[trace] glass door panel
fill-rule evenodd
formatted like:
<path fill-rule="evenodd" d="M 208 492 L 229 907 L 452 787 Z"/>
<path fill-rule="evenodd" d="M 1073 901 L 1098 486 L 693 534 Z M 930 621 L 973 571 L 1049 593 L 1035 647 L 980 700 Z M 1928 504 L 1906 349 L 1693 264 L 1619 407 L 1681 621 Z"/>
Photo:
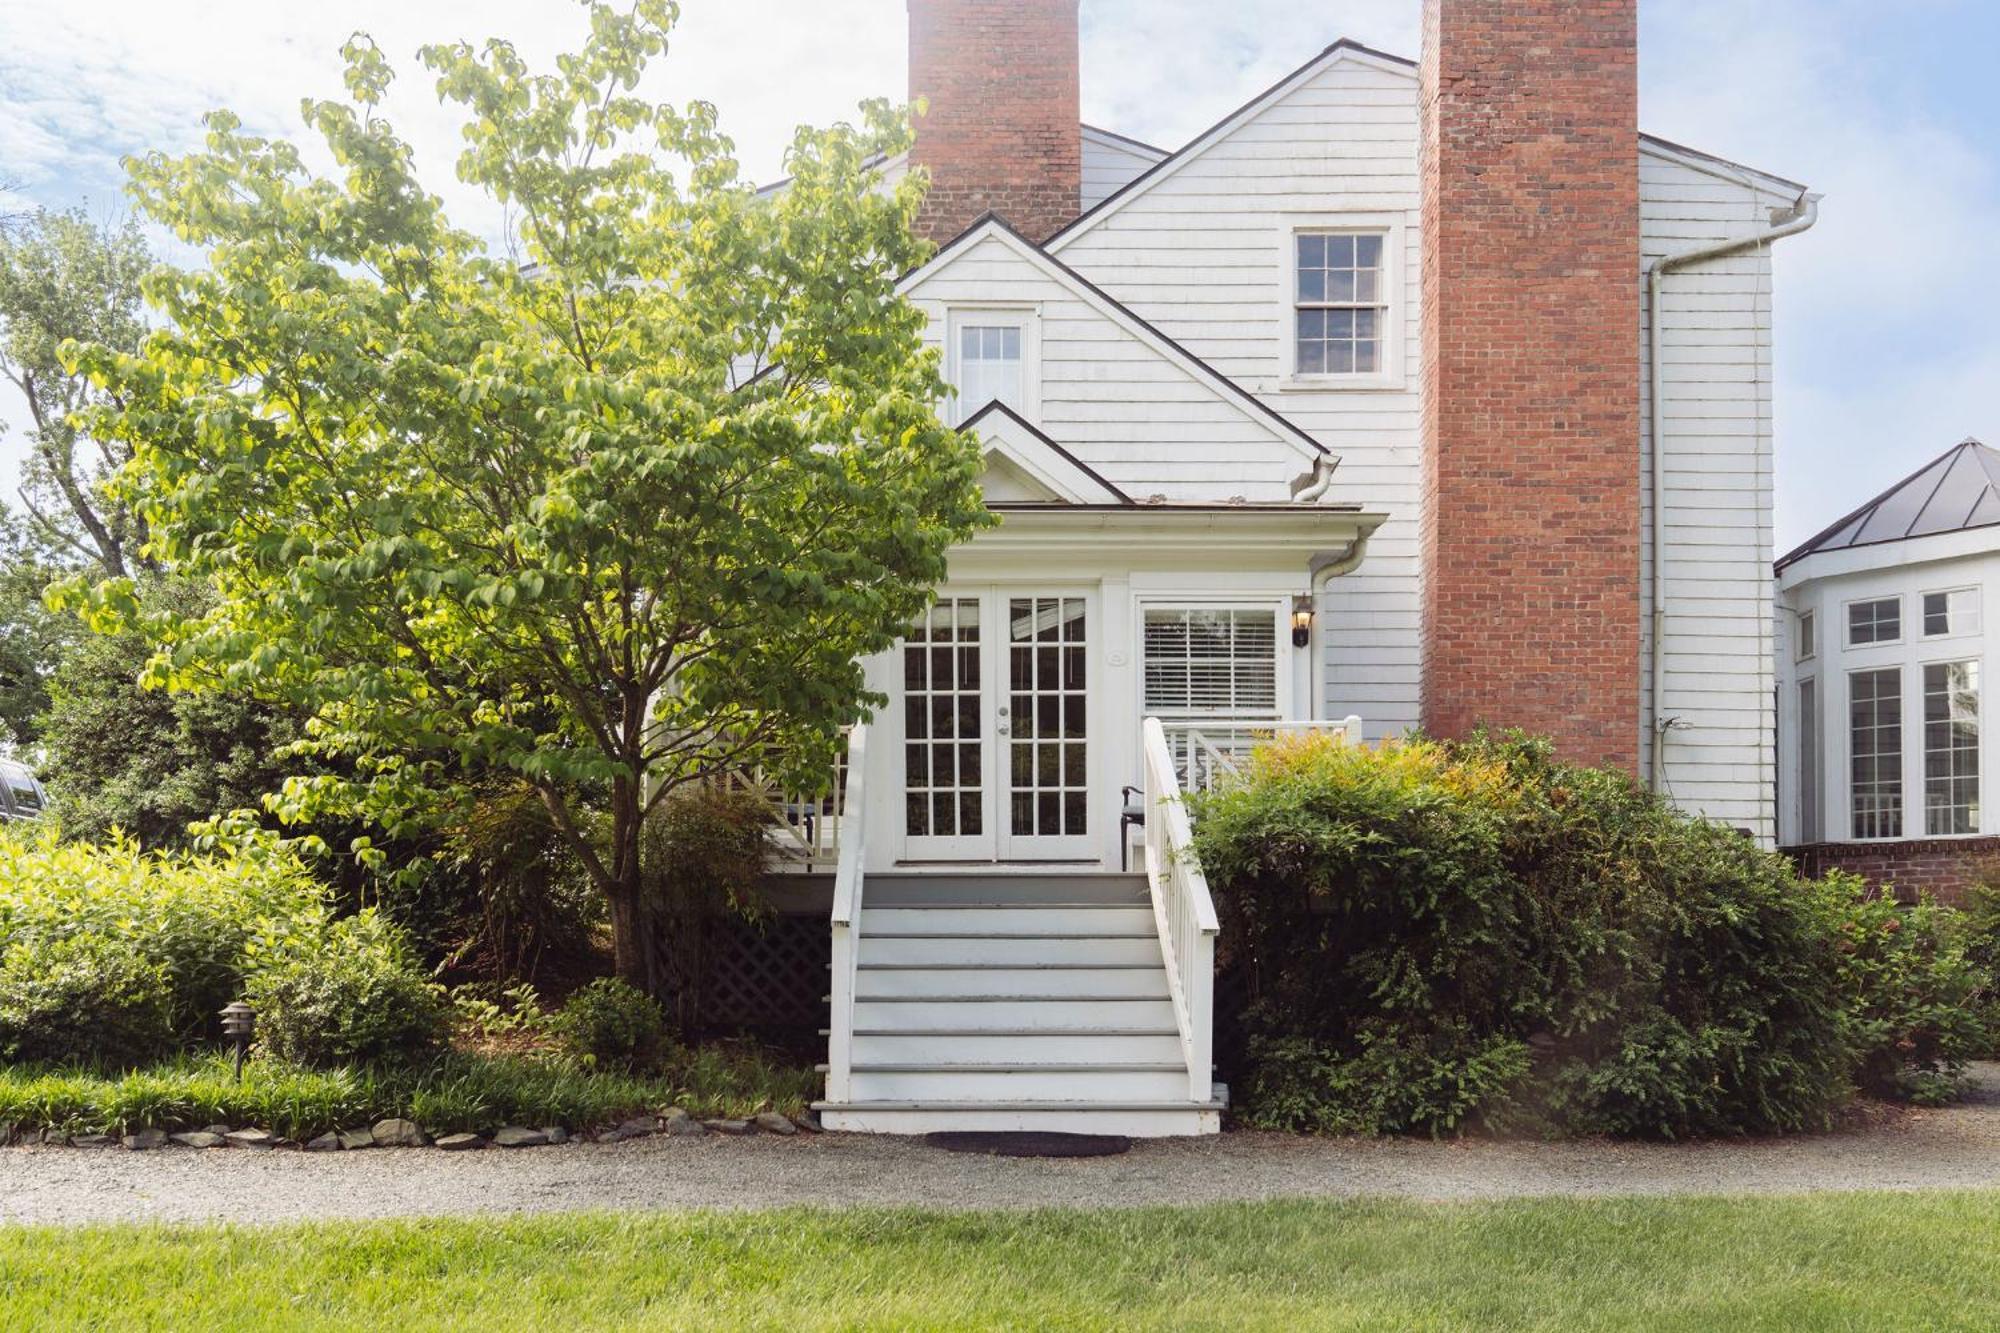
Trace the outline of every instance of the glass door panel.
<path fill-rule="evenodd" d="M 1063 859 L 1089 855 L 1090 768 L 1087 687 L 1090 641 L 1086 599 L 1080 595 L 1010 596 L 1006 598 L 1006 663 L 1008 694 L 999 726 L 1008 758 L 1002 855 L 1022 859 Z"/>
<path fill-rule="evenodd" d="M 913 859 L 991 859 L 994 843 L 986 796 L 984 654 L 981 598 L 952 597 L 939 600 L 909 633 L 902 646 L 904 811 L 906 854 Z"/>

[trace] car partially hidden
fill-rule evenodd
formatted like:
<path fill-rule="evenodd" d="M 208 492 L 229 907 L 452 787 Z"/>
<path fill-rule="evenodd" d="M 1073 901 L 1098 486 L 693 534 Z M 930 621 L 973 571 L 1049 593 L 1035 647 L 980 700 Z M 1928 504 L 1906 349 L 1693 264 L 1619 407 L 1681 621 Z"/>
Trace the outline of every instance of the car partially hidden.
<path fill-rule="evenodd" d="M 0 823 L 31 820 L 37 818 L 47 809 L 47 793 L 31 769 L 15 761 L 0 759 Z"/>

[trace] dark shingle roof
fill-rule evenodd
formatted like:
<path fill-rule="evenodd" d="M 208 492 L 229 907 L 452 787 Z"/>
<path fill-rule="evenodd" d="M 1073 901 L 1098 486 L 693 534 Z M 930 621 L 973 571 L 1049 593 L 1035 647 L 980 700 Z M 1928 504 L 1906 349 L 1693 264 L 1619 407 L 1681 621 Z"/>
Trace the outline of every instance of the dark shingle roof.
<path fill-rule="evenodd" d="M 1826 551 L 1891 542 L 2000 523 L 2000 453 L 1970 437 L 1776 561 L 1779 570 L 1804 557 Z"/>

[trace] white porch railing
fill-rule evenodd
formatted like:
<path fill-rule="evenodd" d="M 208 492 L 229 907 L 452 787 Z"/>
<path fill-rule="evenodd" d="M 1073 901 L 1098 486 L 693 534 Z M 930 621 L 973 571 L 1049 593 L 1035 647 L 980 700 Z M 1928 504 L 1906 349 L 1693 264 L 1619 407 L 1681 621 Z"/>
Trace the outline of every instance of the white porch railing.
<path fill-rule="evenodd" d="M 866 726 L 855 725 L 848 734 L 846 781 L 840 792 L 840 822 L 847 832 L 838 845 L 831 914 L 832 945 L 829 1056 L 827 1100 L 838 1103 L 850 1100 L 852 1072 L 852 1040 L 859 946 L 857 927 L 862 907 L 865 855 Z"/>
<path fill-rule="evenodd" d="M 1222 778 L 1238 773 L 1252 750 L 1279 737 L 1304 732 L 1323 732 L 1341 735 L 1351 744 L 1362 741 L 1362 718 L 1351 715 L 1344 719 L 1266 720 L 1175 718 L 1162 721 L 1168 751 L 1183 791 L 1206 791 Z"/>
<path fill-rule="evenodd" d="M 1143 723 L 1145 872 L 1188 1073 L 1190 1100 L 1206 1103 L 1211 1099 L 1213 1080 L 1213 985 L 1215 940 L 1219 927 L 1207 882 L 1193 854 L 1191 828 L 1182 799 L 1183 789 L 1161 720 L 1150 716 Z"/>
<path fill-rule="evenodd" d="M 783 871 L 826 873 L 836 869 L 840 856 L 848 757 L 845 749 L 838 757 L 829 788 L 813 794 L 788 791 L 756 769 L 732 774 L 727 780 L 730 784 L 762 794 L 772 807 L 773 816 L 768 835 L 771 845 L 769 869 Z"/>

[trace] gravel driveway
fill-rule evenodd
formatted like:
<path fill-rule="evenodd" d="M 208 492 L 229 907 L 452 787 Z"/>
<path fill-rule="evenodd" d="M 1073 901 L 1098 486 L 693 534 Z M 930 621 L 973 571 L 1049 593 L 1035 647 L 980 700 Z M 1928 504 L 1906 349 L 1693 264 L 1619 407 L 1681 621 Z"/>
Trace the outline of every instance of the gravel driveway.
<path fill-rule="evenodd" d="M 285 1220 L 601 1209 L 736 1209 L 799 1205 L 915 1205 L 944 1208 L 1178 1204 L 1285 1197 L 1391 1195 L 1436 1201 L 1562 1195 L 1758 1193 L 2000 1187 L 2000 1065 L 1982 1065 L 1971 1098 L 1949 1109 L 1898 1113 L 1867 1129 L 1790 1139 L 1681 1145 L 1314 1139 L 1242 1131 L 1211 1138 L 1140 1142 L 1125 1156 L 1076 1160 L 1016 1160 L 948 1154 L 911 1139 L 853 1135 L 675 1138 L 454 1154 L 425 1149 L 323 1154 L 272 1151 L 167 1149 L 142 1153 L 45 1147 L 0 1148 L 0 1222 L 57 1223 L 120 1220 Z"/>

